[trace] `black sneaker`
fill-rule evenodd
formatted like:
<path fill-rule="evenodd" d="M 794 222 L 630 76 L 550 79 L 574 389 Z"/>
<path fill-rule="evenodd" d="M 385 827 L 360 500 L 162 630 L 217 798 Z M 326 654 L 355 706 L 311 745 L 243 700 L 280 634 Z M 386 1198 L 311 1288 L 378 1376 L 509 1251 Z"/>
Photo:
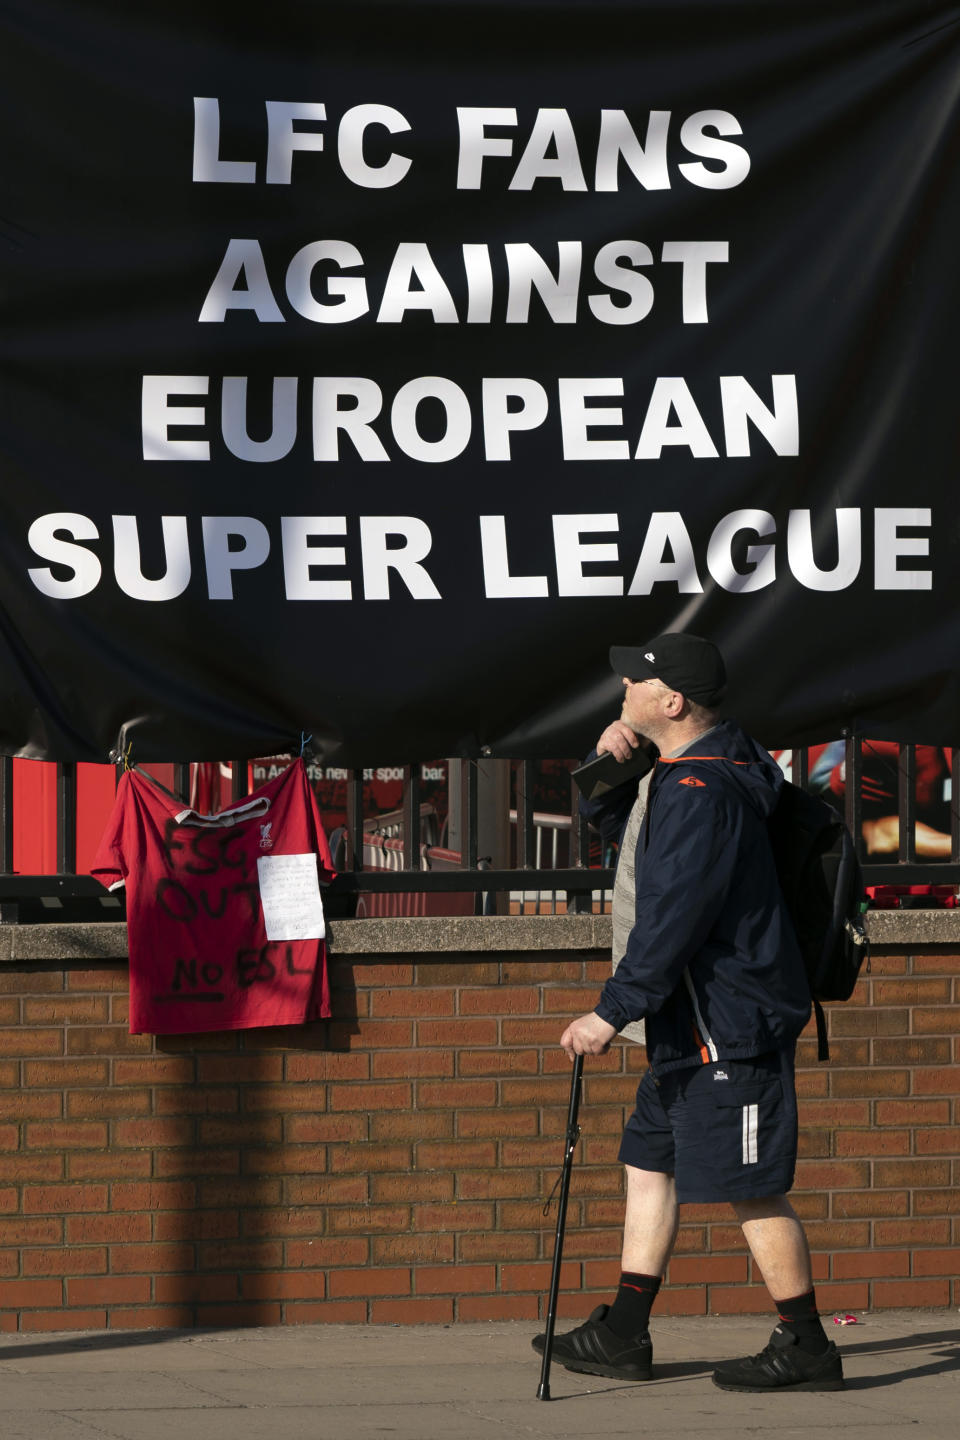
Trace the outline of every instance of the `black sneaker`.
<path fill-rule="evenodd" d="M 644 1381 L 651 1379 L 652 1363 L 652 1344 L 648 1333 L 628 1339 L 617 1336 L 604 1322 L 610 1306 L 604 1304 L 595 1308 L 588 1320 L 571 1331 L 553 1338 L 552 1356 L 568 1370 L 633 1381 Z M 542 1354 L 545 1347 L 545 1335 L 538 1335 L 532 1339 L 533 1349 Z"/>
<path fill-rule="evenodd" d="M 713 1373 L 713 1383 L 723 1390 L 741 1392 L 756 1392 L 773 1390 L 818 1391 L 831 1391 L 845 1388 L 840 1352 L 831 1340 L 823 1353 L 814 1355 L 799 1348 L 797 1336 L 779 1325 L 774 1331 L 766 1348 L 756 1356 L 722 1363 Z"/>

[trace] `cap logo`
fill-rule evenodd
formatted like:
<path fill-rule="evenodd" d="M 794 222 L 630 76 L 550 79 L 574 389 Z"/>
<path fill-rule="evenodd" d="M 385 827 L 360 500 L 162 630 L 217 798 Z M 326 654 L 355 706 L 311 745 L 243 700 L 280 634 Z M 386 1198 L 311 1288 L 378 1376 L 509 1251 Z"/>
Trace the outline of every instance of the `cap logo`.
<path fill-rule="evenodd" d="M 655 655 L 651 652 L 644 652 L 644 658 L 652 663 L 655 659 Z"/>

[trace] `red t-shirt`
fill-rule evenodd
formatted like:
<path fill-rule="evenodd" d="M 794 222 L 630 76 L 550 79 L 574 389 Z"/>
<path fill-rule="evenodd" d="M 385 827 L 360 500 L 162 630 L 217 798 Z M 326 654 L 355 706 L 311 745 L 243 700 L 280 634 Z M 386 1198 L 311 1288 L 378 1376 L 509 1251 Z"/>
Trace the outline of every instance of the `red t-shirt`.
<path fill-rule="evenodd" d="M 111 816 L 91 871 L 108 888 L 126 887 L 130 972 L 130 1033 L 184 1033 L 304 1023 L 331 1014 L 319 884 L 334 877 L 329 849 L 302 760 L 296 760 L 287 770 L 223 812 L 207 817 L 187 808 L 134 769 L 123 775 Z"/>

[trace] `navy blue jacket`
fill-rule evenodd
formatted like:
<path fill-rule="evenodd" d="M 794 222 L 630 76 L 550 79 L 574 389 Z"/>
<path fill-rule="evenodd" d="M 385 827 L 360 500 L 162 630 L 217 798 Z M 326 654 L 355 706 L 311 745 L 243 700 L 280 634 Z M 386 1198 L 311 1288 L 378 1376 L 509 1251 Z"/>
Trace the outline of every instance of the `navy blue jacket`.
<path fill-rule="evenodd" d="M 656 762 L 636 853 L 636 922 L 615 975 L 606 983 L 595 1012 L 620 1030 L 629 1020 L 646 1019 L 647 1055 L 655 1074 L 724 1058 L 745 1058 L 792 1045 L 810 1016 L 810 993 L 798 947 L 778 883 L 766 825 L 784 779 L 772 757 L 732 721 L 724 721 L 680 757 Z M 637 794 L 636 779 L 610 790 L 598 801 L 581 805 L 585 815 L 605 835 L 621 834 Z"/>

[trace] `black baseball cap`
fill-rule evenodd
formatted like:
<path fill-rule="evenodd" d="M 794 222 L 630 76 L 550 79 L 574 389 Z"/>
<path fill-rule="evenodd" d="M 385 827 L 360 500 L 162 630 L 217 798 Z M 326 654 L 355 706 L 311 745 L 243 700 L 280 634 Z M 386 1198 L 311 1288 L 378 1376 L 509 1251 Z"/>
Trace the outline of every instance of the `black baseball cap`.
<path fill-rule="evenodd" d="M 689 699 L 710 709 L 721 703 L 726 693 L 726 672 L 723 659 L 717 647 L 704 638 L 689 633 L 669 632 L 638 646 L 613 646 L 610 650 L 610 663 L 616 673 L 634 680 L 659 679 Z"/>

